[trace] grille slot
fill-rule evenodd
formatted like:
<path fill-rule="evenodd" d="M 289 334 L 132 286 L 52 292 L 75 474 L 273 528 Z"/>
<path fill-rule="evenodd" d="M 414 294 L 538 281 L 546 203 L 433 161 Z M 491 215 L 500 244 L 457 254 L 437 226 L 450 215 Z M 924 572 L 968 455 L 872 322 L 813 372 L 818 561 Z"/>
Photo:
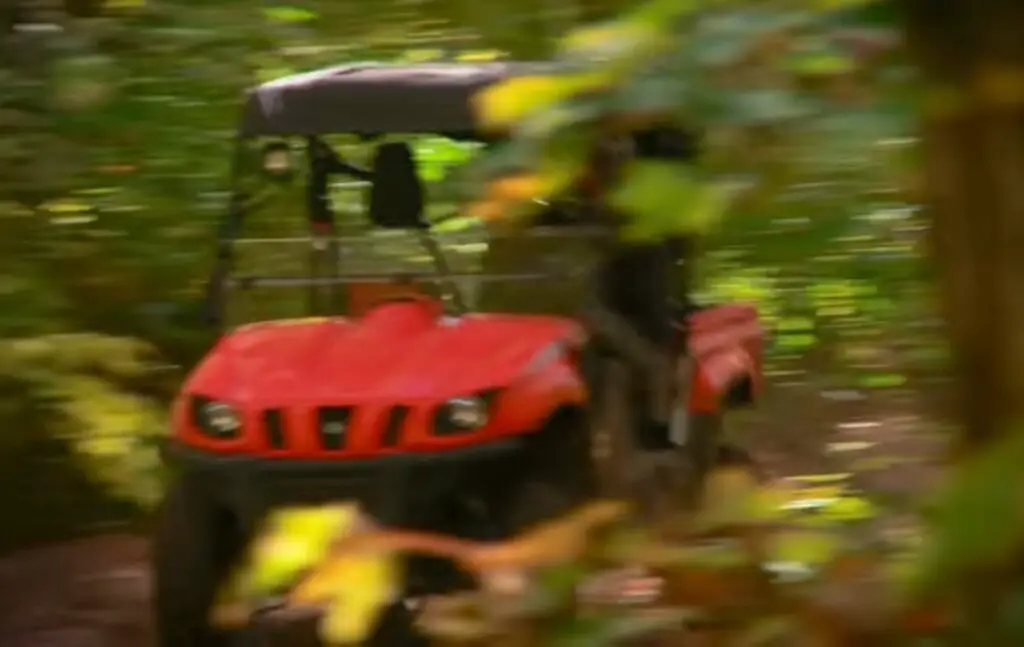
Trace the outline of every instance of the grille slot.
<path fill-rule="evenodd" d="M 284 432 L 284 428 L 281 409 L 268 409 L 263 412 L 263 425 L 268 445 L 274 449 L 281 449 L 285 448 L 286 442 Z"/>
<path fill-rule="evenodd" d="M 405 406 L 395 406 L 389 411 L 382 436 L 382 445 L 385 447 L 394 447 L 400 444 L 404 425 L 409 413 L 409 408 Z"/>
<path fill-rule="evenodd" d="M 331 450 L 342 449 L 346 443 L 352 410 L 348 407 L 323 407 L 317 410 L 317 427 L 321 445 L 324 449 Z"/>

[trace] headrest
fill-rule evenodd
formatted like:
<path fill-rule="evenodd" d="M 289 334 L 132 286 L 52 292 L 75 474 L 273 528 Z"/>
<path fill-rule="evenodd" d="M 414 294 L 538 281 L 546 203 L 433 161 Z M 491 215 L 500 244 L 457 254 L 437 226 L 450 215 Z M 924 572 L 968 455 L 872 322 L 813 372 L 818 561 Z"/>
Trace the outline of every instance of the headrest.
<path fill-rule="evenodd" d="M 369 200 L 369 217 L 376 226 L 388 228 L 411 228 L 423 226 L 424 190 L 418 174 L 411 150 L 407 144 L 400 142 L 392 142 L 378 146 L 373 163 L 372 173 L 373 179 Z"/>

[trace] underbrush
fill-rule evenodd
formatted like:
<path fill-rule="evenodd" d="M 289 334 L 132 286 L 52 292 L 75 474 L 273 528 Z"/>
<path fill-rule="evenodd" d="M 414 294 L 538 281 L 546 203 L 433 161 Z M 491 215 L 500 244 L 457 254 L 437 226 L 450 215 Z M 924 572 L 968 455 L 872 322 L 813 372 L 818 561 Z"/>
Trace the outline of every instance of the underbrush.
<path fill-rule="evenodd" d="M 877 511 L 839 476 L 791 480 L 784 485 L 764 486 L 745 470 L 724 469 L 711 476 L 700 515 L 674 514 L 652 523 L 639 521 L 624 502 L 595 501 L 564 517 L 535 527 L 504 543 L 483 543 L 377 526 L 349 504 L 279 511 L 271 515 L 240 570 L 227 582 L 212 616 L 220 624 L 272 623 L 311 611 L 320 615 L 320 636 L 329 644 L 355 644 L 371 637 L 383 609 L 396 601 L 402 554 L 423 553 L 448 557 L 476 576 L 477 590 L 423 600 L 416 627 L 440 644 L 560 645 L 635 644 L 712 645 L 848 645 L 873 637 L 905 640 L 932 633 L 934 620 L 899 593 L 914 579 L 909 560 L 917 532 L 879 533 Z M 286 605 L 263 615 L 267 600 L 285 590 Z"/>
<path fill-rule="evenodd" d="M 0 341 L 0 425 L 5 430 L 0 440 L 0 480 L 8 496 L 7 519 L 0 551 L 84 532 L 106 523 L 125 523 L 155 504 L 163 488 L 157 441 L 165 432 L 165 408 L 176 381 L 174 373 L 162 368 L 155 350 L 143 341 L 86 333 L 74 333 Z"/>

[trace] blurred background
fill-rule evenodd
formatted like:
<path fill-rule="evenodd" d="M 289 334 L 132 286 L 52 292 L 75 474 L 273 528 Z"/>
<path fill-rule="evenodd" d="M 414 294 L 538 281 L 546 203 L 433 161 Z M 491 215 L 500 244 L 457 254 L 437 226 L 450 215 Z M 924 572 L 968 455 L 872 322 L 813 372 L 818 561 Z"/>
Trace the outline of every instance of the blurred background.
<path fill-rule="evenodd" d="M 89 544 L 90 555 L 135 555 L 145 549 L 118 544 L 144 525 L 162 490 L 156 440 L 166 432 L 167 406 L 181 378 L 214 338 L 201 319 L 203 288 L 212 264 L 217 223 L 226 210 L 231 141 L 244 90 L 258 82 L 326 65 L 368 60 L 408 62 L 544 59 L 565 33 L 580 25 L 614 16 L 631 5 L 617 0 L 391 0 L 275 2 L 226 0 L 8 0 L 0 9 L 0 461 L 4 511 L 0 551 L 25 564 L 25 549 L 101 534 L 113 544 Z M 935 73 L 902 46 L 915 24 L 898 16 L 888 4 L 820 0 L 813 2 L 723 2 L 692 39 L 700 80 L 731 87 L 730 104 L 710 110 L 711 168 L 728 178 L 756 184 L 705 242 L 699 282 L 702 299 L 753 301 L 770 330 L 767 395 L 758 408 L 732 416 L 728 429 L 777 475 L 854 474 L 860 487 L 896 507 L 932 484 L 954 414 L 947 405 L 955 387 L 932 266 L 925 261 L 929 221 L 921 149 L 921 72 Z M 455 211 L 444 178 L 477 152 L 473 145 L 424 136 L 411 140 L 436 209 Z M 304 231 L 300 188 L 258 213 L 259 234 L 284 237 Z M 332 199 L 349 231 L 365 231 L 363 187 L 351 181 L 333 188 Z M 486 236 L 470 225 L 449 253 L 472 266 L 486 245 Z M 743 71 L 789 36 L 800 41 L 771 65 L 775 74 Z M 331 142 L 357 165 L 366 154 L 358 140 Z M 826 96 L 813 106 L 799 91 L 809 87 Z M 282 261 L 258 256 L 242 260 L 255 268 Z M 0 579 L 20 568 L 10 561 L 0 563 Z"/>

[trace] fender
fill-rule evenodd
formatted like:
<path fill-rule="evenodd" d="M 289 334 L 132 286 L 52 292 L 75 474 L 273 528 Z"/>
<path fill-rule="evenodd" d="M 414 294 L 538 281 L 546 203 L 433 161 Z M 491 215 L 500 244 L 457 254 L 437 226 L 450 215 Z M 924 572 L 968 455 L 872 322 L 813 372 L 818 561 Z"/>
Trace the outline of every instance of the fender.
<path fill-rule="evenodd" d="M 520 376 L 505 388 L 500 399 L 500 407 L 497 413 L 501 421 L 501 426 L 520 434 L 536 431 L 558 411 L 567 407 L 586 407 L 588 394 L 578 367 L 577 361 L 572 353 L 574 341 L 571 337 L 552 343 L 537 354 Z"/>
<path fill-rule="evenodd" d="M 730 389 L 747 382 L 750 387 L 750 396 L 755 399 L 762 390 L 764 333 L 754 306 L 739 304 L 729 304 L 713 307 L 694 313 L 689 320 L 688 356 L 680 370 L 692 371 L 690 378 L 691 385 L 687 407 L 689 412 L 695 414 L 715 413 L 721 410 L 726 396 Z"/>

